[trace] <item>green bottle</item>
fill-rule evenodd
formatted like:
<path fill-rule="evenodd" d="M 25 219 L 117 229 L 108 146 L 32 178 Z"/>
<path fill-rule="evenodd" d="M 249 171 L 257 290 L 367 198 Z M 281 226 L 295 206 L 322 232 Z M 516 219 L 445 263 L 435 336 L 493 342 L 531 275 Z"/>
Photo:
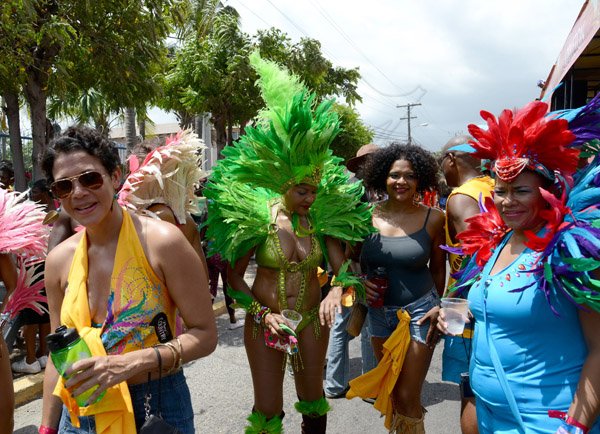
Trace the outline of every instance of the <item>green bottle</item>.
<path fill-rule="evenodd" d="M 47 335 L 46 339 L 50 352 L 50 356 L 54 366 L 64 379 L 68 380 L 69 377 L 65 375 L 65 371 L 74 363 L 78 361 L 92 356 L 91 351 L 83 339 L 82 340 L 75 328 L 68 328 L 63 325 L 56 329 L 55 333 Z M 83 407 L 92 403 L 87 402 L 89 398 L 99 386 L 94 386 L 75 398 L 78 406 Z M 105 395 L 104 391 L 93 403 L 97 402 Z"/>

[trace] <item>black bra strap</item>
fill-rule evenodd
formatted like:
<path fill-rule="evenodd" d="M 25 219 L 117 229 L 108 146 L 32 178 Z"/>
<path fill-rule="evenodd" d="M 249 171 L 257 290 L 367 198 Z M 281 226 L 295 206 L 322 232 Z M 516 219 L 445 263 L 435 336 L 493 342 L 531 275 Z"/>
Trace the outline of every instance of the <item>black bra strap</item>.
<path fill-rule="evenodd" d="M 427 225 L 428 221 L 431 211 L 432 207 L 431 209 L 429 206 L 426 218 L 422 229 L 425 229 Z"/>

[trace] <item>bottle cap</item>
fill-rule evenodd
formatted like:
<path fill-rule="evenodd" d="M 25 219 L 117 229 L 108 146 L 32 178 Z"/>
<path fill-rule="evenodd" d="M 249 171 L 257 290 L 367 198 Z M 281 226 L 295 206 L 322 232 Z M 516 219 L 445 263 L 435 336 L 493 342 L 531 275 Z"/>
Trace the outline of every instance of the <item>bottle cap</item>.
<path fill-rule="evenodd" d="M 62 349 L 69 346 L 80 338 L 79 334 L 75 328 L 68 328 L 62 325 L 56 329 L 55 333 L 47 335 L 46 340 L 50 352 L 54 352 Z"/>
<path fill-rule="evenodd" d="M 387 274 L 385 267 L 380 267 L 382 266 L 378 267 L 377 267 L 374 272 L 375 275 L 380 277 L 388 275 Z"/>

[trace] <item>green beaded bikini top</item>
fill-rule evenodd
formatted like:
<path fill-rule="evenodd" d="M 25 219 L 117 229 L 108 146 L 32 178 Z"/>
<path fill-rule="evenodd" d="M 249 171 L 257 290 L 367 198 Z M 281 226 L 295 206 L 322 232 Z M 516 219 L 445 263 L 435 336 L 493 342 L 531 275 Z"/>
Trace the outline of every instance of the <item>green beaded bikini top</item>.
<path fill-rule="evenodd" d="M 283 269 L 288 272 L 296 272 L 307 271 L 311 269 L 316 269 L 321 263 L 323 259 L 323 254 L 319 242 L 314 236 L 310 235 L 311 243 L 311 249 L 308 255 L 300 262 L 290 262 L 287 258 L 282 250 L 278 234 L 278 229 L 276 225 L 272 224 L 269 230 L 269 233 L 265 241 L 257 247 L 255 254 L 256 262 L 258 266 L 275 269 Z"/>

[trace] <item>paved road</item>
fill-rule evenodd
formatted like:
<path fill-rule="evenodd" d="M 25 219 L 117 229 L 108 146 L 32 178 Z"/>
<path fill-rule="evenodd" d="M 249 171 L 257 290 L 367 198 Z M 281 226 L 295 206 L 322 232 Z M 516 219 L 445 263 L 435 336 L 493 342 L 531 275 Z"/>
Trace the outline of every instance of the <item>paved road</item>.
<path fill-rule="evenodd" d="M 219 345 L 215 352 L 207 358 L 188 364 L 184 370 L 190 386 L 195 413 L 196 432 L 213 434 L 228 433 L 235 434 L 242 433 L 245 425 L 245 419 L 251 410 L 253 398 L 250 374 L 243 345 L 243 329 L 227 330 L 229 322 L 226 314 L 217 318 L 219 334 Z M 435 352 L 432 364 L 424 386 L 423 397 L 423 404 L 428 410 L 425 426 L 428 434 L 451 434 L 460 432 L 458 421 L 459 403 L 458 387 L 441 382 L 441 344 Z M 333 434 L 374 433 L 384 433 L 383 420 L 372 406 L 357 398 L 352 400 L 341 399 L 329 400 L 334 410 L 329 413 L 328 432 Z M 39 399 L 16 409 L 15 434 L 35 434 L 41 417 L 41 401 Z M 288 434 L 300 433 L 301 416 L 292 408 L 296 398 L 292 376 L 286 375 L 284 390 L 284 428 Z M 351 371 L 354 376 L 360 374 L 360 340 L 356 339 L 350 344 Z"/>

